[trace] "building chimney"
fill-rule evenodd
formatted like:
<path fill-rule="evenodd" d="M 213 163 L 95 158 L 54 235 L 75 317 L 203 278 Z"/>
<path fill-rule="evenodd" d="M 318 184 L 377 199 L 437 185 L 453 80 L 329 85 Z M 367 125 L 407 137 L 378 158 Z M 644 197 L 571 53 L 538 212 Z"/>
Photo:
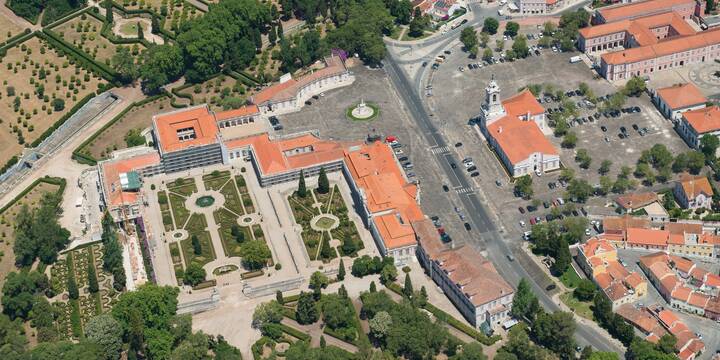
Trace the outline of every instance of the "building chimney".
<path fill-rule="evenodd" d="M 498 134 L 502 133 L 502 126 L 499 126 L 498 129 Z"/>

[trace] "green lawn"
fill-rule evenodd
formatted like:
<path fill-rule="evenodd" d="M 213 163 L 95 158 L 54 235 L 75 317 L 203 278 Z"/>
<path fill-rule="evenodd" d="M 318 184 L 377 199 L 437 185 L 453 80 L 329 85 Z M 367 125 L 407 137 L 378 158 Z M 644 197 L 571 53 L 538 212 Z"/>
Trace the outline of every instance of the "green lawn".
<path fill-rule="evenodd" d="M 185 198 L 170 192 L 169 199 L 170 205 L 176 222 L 177 228 L 183 228 L 187 220 L 190 216 L 190 212 L 185 206 Z"/>
<path fill-rule="evenodd" d="M 219 232 L 223 245 L 224 250 L 227 256 L 240 256 L 240 247 L 241 243 L 237 242 L 234 238 L 231 233 L 232 226 L 236 224 L 237 217 L 226 209 L 220 209 L 214 213 L 214 219 L 220 227 Z M 241 231 L 243 232 L 245 241 L 249 241 L 253 239 L 250 228 L 246 226 L 240 226 Z"/>
<path fill-rule="evenodd" d="M 220 193 L 224 196 L 225 200 L 224 207 L 233 212 L 239 216 L 246 214 L 243 210 L 242 200 L 237 190 L 235 184 L 231 181 L 229 181 L 220 189 Z"/>
<path fill-rule="evenodd" d="M 168 189 L 172 192 L 174 192 L 184 196 L 189 196 L 198 191 L 193 178 L 180 178 L 171 183 L 168 184 Z"/>
<path fill-rule="evenodd" d="M 591 303 L 578 300 L 573 295 L 572 291 L 568 291 L 560 295 L 560 299 L 577 314 L 582 317 L 594 321 L 592 312 L 591 308 Z"/>
<path fill-rule="evenodd" d="M 158 202 L 160 206 L 162 220 L 164 225 L 165 231 L 170 231 L 174 229 L 170 208 L 168 202 L 168 196 L 166 191 L 158 191 Z"/>
<path fill-rule="evenodd" d="M 581 279 L 577 273 L 575 271 L 571 265 L 559 278 L 562 283 L 568 288 L 575 289 L 573 288 L 577 287 Z"/>
<path fill-rule="evenodd" d="M 188 238 L 182 241 L 181 242 L 181 246 L 186 263 L 188 265 L 193 262 L 203 265 L 215 259 L 215 252 L 213 248 L 209 232 L 205 230 L 207 226 L 206 220 L 204 216 L 200 214 L 193 214 L 188 221 L 186 228 L 189 234 Z M 192 236 L 196 235 L 201 245 L 201 250 L 200 254 L 195 254 L 192 244 Z"/>
<path fill-rule="evenodd" d="M 216 190 L 220 189 L 226 183 L 230 180 L 230 171 L 221 171 L 219 172 L 214 172 L 210 174 L 203 175 L 203 181 L 207 189 Z"/>

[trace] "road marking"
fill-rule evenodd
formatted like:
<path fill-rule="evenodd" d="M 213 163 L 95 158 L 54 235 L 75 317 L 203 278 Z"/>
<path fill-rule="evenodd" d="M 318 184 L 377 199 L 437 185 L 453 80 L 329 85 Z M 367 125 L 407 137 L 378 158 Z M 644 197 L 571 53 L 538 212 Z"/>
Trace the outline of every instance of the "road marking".
<path fill-rule="evenodd" d="M 456 192 L 459 194 L 465 194 L 474 192 L 474 190 L 472 188 L 462 187 L 458 189 L 456 189 Z"/>
<path fill-rule="evenodd" d="M 433 154 L 437 155 L 438 154 L 444 154 L 449 152 L 450 150 L 448 146 L 443 146 L 445 147 L 436 147 L 430 148 L 430 150 Z"/>

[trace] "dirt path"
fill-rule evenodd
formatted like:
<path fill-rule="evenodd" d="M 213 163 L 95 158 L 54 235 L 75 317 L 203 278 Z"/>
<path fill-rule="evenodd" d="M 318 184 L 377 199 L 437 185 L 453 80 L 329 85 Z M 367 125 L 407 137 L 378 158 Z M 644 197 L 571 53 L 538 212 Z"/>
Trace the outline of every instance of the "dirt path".
<path fill-rule="evenodd" d="M 123 18 L 118 16 L 114 22 L 112 32 L 117 36 L 123 38 L 127 38 L 136 39 L 138 34 L 127 35 L 122 33 L 120 30 L 123 25 L 130 23 L 142 23 L 143 31 L 143 35 L 149 42 L 154 43 L 160 45 L 164 44 L 164 40 L 161 36 L 154 34 L 150 31 L 151 27 L 151 22 L 148 18 L 139 17 Z"/>

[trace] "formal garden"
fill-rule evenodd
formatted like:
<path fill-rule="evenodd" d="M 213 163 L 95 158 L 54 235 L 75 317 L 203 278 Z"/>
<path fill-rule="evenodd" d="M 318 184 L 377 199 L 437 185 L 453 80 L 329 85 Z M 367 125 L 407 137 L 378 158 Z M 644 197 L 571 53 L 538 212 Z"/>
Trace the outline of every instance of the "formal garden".
<path fill-rule="evenodd" d="M 347 205 L 337 185 L 330 187 L 324 172 L 319 176 L 325 179 L 320 181 L 318 188 L 309 190 L 306 188 L 304 179 L 301 179 L 297 190 L 287 197 L 296 223 L 302 227 L 302 238 L 309 256 L 311 260 L 321 260 L 325 262 L 335 258 L 339 255 L 343 256 L 356 257 L 358 252 L 364 248 L 363 243 L 355 223 L 349 218 Z"/>
<path fill-rule="evenodd" d="M 240 74 L 235 74 L 235 76 L 221 74 L 198 84 L 187 84 L 173 90 L 173 94 L 181 98 L 189 100 L 191 104 L 208 104 L 211 109 L 216 111 L 227 110 L 233 108 L 237 108 L 245 104 L 248 97 L 253 90 L 258 84 L 249 78 Z"/>
<path fill-rule="evenodd" d="M 50 287 L 54 296 L 50 299 L 57 312 L 56 324 L 59 338 L 64 339 L 80 339 L 84 333 L 84 326 L 92 317 L 108 311 L 117 300 L 120 293 L 113 286 L 112 274 L 103 268 L 103 244 L 98 243 L 71 251 L 60 257 L 49 269 Z"/>
<path fill-rule="evenodd" d="M 4 120 L 0 127 L 0 140 L 4 145 L 0 151 L 0 164 L 4 164 L 14 156 L 19 154 L 22 148 L 28 144 L 36 145 L 43 138 L 50 134 L 45 131 L 52 131 L 58 121 L 62 122 L 67 118 L 68 110 L 88 100 L 105 82 L 101 77 L 82 68 L 75 60 L 70 58 L 62 51 L 57 51 L 44 40 L 35 35 L 15 46 L 8 48 L 0 58 L 0 77 L 3 83 L 0 92 L 0 118 Z"/>
<path fill-rule="evenodd" d="M 163 29 L 174 34 L 178 31 L 183 23 L 202 15 L 203 11 L 197 8 L 188 2 L 181 0 L 123 0 L 118 2 L 124 9 L 131 10 L 148 10 L 162 17 Z"/>

